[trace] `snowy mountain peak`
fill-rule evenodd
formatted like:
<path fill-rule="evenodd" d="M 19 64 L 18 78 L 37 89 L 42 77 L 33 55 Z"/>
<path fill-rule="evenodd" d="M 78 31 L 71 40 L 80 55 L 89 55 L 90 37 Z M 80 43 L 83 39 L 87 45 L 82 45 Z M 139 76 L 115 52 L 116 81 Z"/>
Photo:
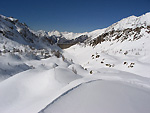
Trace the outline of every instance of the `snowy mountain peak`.
<path fill-rule="evenodd" d="M 123 19 L 116 23 L 115 23 L 106 29 L 106 31 L 117 30 L 115 31 L 120 30 L 121 30 L 129 28 L 133 28 L 133 29 L 137 27 L 143 26 L 147 26 L 150 25 L 150 13 L 147 13 L 143 15 L 138 17 L 135 16 L 131 16 Z"/>
<path fill-rule="evenodd" d="M 47 32 L 43 30 L 38 30 L 40 31 L 34 32 L 37 36 L 42 37 L 48 36 L 48 33 Z"/>
<path fill-rule="evenodd" d="M 3 19 L 8 20 L 6 21 L 17 22 L 18 20 L 18 19 L 11 17 L 7 17 L 3 15 L 0 15 L 0 18 Z"/>
<path fill-rule="evenodd" d="M 48 35 L 50 36 L 54 36 L 61 37 L 62 35 L 59 31 L 55 30 L 50 32 L 49 30 Z"/>

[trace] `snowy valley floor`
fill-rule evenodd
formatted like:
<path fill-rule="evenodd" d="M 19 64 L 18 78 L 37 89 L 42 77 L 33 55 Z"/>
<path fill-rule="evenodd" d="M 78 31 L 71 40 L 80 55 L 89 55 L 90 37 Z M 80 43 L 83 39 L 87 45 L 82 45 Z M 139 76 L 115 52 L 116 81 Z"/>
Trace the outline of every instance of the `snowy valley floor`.
<path fill-rule="evenodd" d="M 90 52 L 82 51 L 78 50 L 78 55 L 72 52 L 76 52 L 73 47 L 64 51 L 64 56 L 68 59 L 64 62 L 62 58 L 57 58 L 54 56 L 46 59 L 40 60 L 33 60 L 25 61 L 22 64 L 33 68 L 28 68 L 22 71 L 7 79 L 0 82 L 0 113 L 64 113 L 126 113 L 150 113 L 150 75 L 148 78 L 149 72 L 149 63 L 138 63 L 139 60 L 135 59 L 134 58 L 135 68 L 125 68 L 124 61 L 133 62 L 132 58 L 126 57 L 118 59 L 119 57 L 106 54 L 98 52 L 100 54 L 100 58 L 96 59 L 91 57 L 92 54 L 97 55 L 96 51 L 86 49 Z M 105 65 L 100 63 L 105 57 L 104 61 L 111 63 L 116 65 L 110 68 Z M 141 69 L 139 74 L 136 74 L 138 69 L 143 66 L 145 66 L 143 70 Z M 16 64 L 14 63 L 7 65 L 10 69 L 9 65 Z M 85 53 L 84 55 L 79 52 Z M 72 58 L 73 62 L 70 62 Z"/>

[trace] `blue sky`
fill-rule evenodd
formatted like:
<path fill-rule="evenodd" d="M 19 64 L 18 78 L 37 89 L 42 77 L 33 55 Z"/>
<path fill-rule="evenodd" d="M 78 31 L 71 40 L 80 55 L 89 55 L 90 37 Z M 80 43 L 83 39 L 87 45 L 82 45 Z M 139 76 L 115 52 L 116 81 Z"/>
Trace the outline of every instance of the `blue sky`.
<path fill-rule="evenodd" d="M 7 16 L 11 16 L 16 18 L 20 20 L 21 22 L 25 22 L 31 29 L 36 30 L 40 30 L 40 29 L 48 31 L 56 30 L 60 31 L 79 32 L 91 31 L 93 30 L 107 27 L 116 22 L 124 18 L 132 15 L 139 16 L 148 12 L 150 12 L 150 0 L 1 0 L 0 5 L 0 14 Z"/>

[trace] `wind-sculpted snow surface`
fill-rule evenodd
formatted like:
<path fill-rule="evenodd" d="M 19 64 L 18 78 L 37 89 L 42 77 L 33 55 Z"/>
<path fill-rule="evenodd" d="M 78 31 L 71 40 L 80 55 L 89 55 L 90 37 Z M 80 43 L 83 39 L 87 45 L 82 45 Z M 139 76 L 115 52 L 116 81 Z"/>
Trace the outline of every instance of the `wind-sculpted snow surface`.
<path fill-rule="evenodd" d="M 74 87 L 70 87 L 70 89 L 67 90 L 66 91 L 62 92 L 63 93 L 52 101 L 50 104 L 47 105 L 44 109 L 42 109 L 39 113 L 42 113 L 45 112 L 45 110 L 49 109 L 49 107 L 60 99 L 63 98 L 63 96 L 67 95 L 69 93 L 84 84 L 90 83 L 94 81 L 98 81 L 99 79 L 96 80 L 93 80 L 92 79 L 91 80 L 89 79 L 89 81 L 85 81 L 80 83 L 80 82 L 78 84 L 74 84 Z M 80 81 L 80 80 L 79 81 Z"/>
<path fill-rule="evenodd" d="M 17 74 L 15 76 L 11 77 L 4 81 L 0 83 L 0 112 L 3 113 L 36 113 L 46 106 L 52 98 L 56 95 L 59 90 L 71 82 L 77 79 L 81 78 L 81 76 L 75 74 L 70 70 L 66 68 L 62 68 L 60 63 L 58 62 L 56 63 L 58 63 L 57 67 L 53 68 L 54 65 L 52 65 L 52 67 L 45 65 L 40 66 L 35 69 L 29 70 L 28 71 Z M 33 63 L 36 64 L 36 62 Z M 43 61 L 42 65 L 44 63 Z"/>
<path fill-rule="evenodd" d="M 92 113 L 90 112 L 99 113 L 145 113 L 149 113 L 150 109 L 149 100 L 150 102 L 150 90 L 141 88 L 139 87 L 132 86 L 124 83 L 113 81 L 109 81 L 102 80 L 98 81 L 95 81 L 88 83 L 83 84 L 79 86 L 74 89 L 70 90 L 61 97 L 56 100 L 50 104 L 47 108 L 41 111 L 40 113 Z"/>

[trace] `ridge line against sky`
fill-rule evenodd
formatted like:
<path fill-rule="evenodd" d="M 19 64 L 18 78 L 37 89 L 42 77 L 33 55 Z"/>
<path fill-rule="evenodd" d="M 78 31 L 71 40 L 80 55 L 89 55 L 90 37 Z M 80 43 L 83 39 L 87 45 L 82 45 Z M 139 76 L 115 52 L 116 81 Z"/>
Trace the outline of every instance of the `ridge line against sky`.
<path fill-rule="evenodd" d="M 31 29 L 36 30 L 41 30 L 50 31 L 57 30 L 62 32 L 66 31 L 71 32 L 89 32 L 94 30 L 99 29 L 105 28 L 122 19 L 133 15 L 138 16 L 140 16 L 148 12 L 150 12 L 150 0 L 125 0 L 123 1 L 117 0 L 67 0 L 20 0 L 2 0 L 0 4 L 1 4 L 0 10 L 0 14 L 7 16 L 11 16 L 16 18 L 20 20 L 18 21 L 25 22 Z"/>

